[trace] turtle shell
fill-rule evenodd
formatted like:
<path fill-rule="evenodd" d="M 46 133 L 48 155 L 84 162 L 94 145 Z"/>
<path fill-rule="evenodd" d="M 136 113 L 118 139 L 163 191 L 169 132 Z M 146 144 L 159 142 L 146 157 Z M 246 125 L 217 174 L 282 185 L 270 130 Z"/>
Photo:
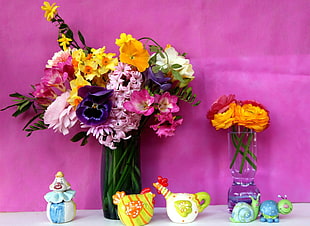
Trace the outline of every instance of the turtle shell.
<path fill-rule="evenodd" d="M 278 212 L 277 203 L 275 201 L 271 200 L 268 200 L 261 203 L 260 208 L 260 212 L 265 216 L 269 216 L 271 217 L 278 216 Z"/>

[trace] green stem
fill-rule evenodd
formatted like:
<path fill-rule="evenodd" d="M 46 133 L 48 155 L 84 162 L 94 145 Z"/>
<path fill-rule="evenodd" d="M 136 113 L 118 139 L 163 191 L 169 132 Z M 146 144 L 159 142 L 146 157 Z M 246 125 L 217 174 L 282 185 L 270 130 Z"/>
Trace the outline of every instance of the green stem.
<path fill-rule="evenodd" d="M 255 161 L 258 160 L 256 156 L 250 149 L 251 144 L 253 140 L 253 133 L 247 133 L 251 131 L 251 130 L 245 127 L 242 131 L 237 131 L 237 129 L 233 125 L 231 135 L 230 133 L 231 139 L 230 137 L 233 147 L 234 145 L 235 152 L 230 165 L 230 168 L 232 168 L 239 154 L 242 156 L 241 163 L 239 169 L 239 173 L 242 174 L 245 163 L 246 162 L 248 162 L 256 171 L 256 166 L 254 162 Z M 254 161 L 253 161 L 248 157 L 251 157 Z M 246 142 L 244 142 L 245 140 L 246 138 Z"/>
<path fill-rule="evenodd" d="M 143 38 L 139 38 L 138 41 L 145 40 L 145 39 L 148 40 L 152 41 L 153 43 L 159 47 L 163 54 L 164 53 L 166 55 L 167 63 L 168 66 L 169 64 L 169 59 L 168 55 L 160 45 L 153 39 L 149 37 L 141 37 Z"/>
<path fill-rule="evenodd" d="M 133 193 L 139 193 L 141 190 L 140 167 L 139 156 L 140 152 L 139 148 L 140 134 L 140 130 L 132 131 L 132 137 L 127 140 L 122 140 L 118 143 L 115 143 L 116 149 L 114 150 L 110 149 L 106 147 L 104 151 L 106 151 L 105 155 L 106 155 L 105 163 L 105 167 L 103 169 L 105 173 L 103 202 L 103 206 L 106 217 L 106 212 L 108 212 L 112 219 L 118 218 L 117 217 L 116 207 L 113 203 L 112 196 L 118 191 L 124 191 L 128 194 Z"/>

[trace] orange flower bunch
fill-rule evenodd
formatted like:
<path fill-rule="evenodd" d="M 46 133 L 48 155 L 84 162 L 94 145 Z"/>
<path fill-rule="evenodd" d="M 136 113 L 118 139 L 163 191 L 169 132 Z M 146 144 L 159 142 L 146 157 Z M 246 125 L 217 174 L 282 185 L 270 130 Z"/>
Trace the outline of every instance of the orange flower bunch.
<path fill-rule="evenodd" d="M 260 132 L 268 128 L 270 121 L 269 112 L 264 106 L 259 103 L 255 101 L 250 100 L 244 101 L 240 101 L 235 99 L 235 95 L 231 94 L 227 96 L 224 95 L 214 102 L 211 107 L 207 114 L 207 118 L 209 119 L 211 123 L 217 130 L 230 128 L 231 126 L 236 125 L 243 126 L 247 128 L 252 129 L 257 132 Z"/>

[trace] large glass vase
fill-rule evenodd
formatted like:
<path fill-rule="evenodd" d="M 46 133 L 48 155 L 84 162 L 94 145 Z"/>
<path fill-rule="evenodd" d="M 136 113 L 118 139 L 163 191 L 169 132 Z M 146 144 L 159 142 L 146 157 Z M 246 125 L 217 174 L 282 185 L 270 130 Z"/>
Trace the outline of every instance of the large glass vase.
<path fill-rule="evenodd" d="M 252 130 L 242 126 L 232 126 L 231 130 L 228 134 L 228 148 L 230 163 L 230 169 L 233 181 L 232 185 L 229 189 L 228 194 L 228 209 L 230 213 L 237 202 L 244 202 L 251 203 L 251 196 L 256 198 L 260 191 L 257 187 L 254 181 L 257 168 L 257 136 L 256 132 Z"/>
<path fill-rule="evenodd" d="M 105 218 L 118 220 L 119 218 L 117 212 L 117 206 L 113 204 L 112 196 L 118 191 L 123 191 L 127 194 L 136 194 L 140 193 L 141 189 L 140 155 L 140 136 L 139 131 L 131 134 L 131 138 L 126 140 L 122 140 L 118 143 L 115 144 L 116 148 L 114 150 L 107 147 L 103 148 L 102 156 L 101 177 L 102 203 L 104 215 Z"/>

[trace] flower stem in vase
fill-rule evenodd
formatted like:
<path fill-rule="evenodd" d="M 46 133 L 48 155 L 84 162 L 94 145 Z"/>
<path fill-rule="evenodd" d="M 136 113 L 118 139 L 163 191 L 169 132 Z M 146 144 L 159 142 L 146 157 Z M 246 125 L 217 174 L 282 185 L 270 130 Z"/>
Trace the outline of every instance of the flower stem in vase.
<path fill-rule="evenodd" d="M 233 206 L 237 203 L 242 201 L 250 203 L 251 201 L 250 196 L 256 197 L 259 191 L 254 182 L 255 175 L 257 168 L 256 164 L 257 160 L 256 151 L 257 153 L 256 136 L 256 132 L 252 130 L 245 127 L 239 126 L 232 126 L 232 131 L 228 134 L 229 154 L 231 163 L 230 164 L 230 168 L 233 179 L 233 183 L 228 192 L 228 207 L 229 211 L 232 211 Z"/>
<path fill-rule="evenodd" d="M 112 196 L 118 191 L 123 191 L 127 194 L 136 194 L 140 193 L 141 189 L 140 157 L 140 134 L 139 133 L 135 134 L 132 134 L 132 137 L 126 140 L 122 140 L 116 144 L 116 149 L 112 149 L 105 147 L 103 151 L 101 179 L 102 183 L 102 200 L 104 216 L 109 219 L 119 219 L 117 212 L 117 206 L 113 204 Z"/>

